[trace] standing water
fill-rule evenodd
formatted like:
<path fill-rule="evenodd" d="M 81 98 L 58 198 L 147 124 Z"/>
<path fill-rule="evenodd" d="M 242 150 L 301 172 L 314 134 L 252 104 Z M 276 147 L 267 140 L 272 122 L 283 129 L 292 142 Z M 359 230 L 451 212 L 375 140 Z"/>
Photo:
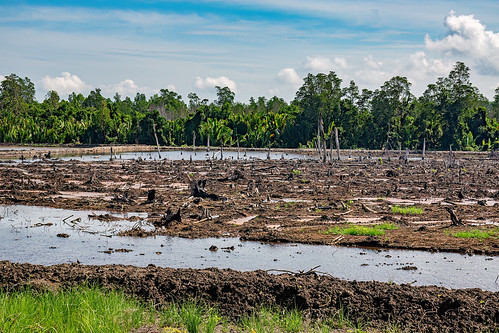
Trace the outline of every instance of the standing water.
<path fill-rule="evenodd" d="M 96 215 L 107 213 L 58 209 L 43 207 L 14 205 L 0 207 L 0 260 L 47 265 L 74 262 L 97 265 L 110 264 L 126 264 L 140 266 L 151 264 L 164 267 L 183 268 L 205 268 L 209 267 L 230 268 L 243 271 L 262 269 L 277 273 L 281 271 L 305 271 L 318 266 L 317 271 L 348 280 L 372 280 L 419 285 L 435 285 L 450 288 L 479 288 L 492 291 L 499 291 L 499 266 L 496 257 L 462 255 L 453 253 L 433 253 L 418 251 L 385 250 L 294 244 L 283 244 L 275 245 L 241 241 L 236 238 L 187 239 L 163 236 L 141 238 L 116 236 L 116 232 L 133 227 L 135 223 L 142 223 L 144 228 L 153 228 L 145 222 L 131 222 L 125 219 L 132 217 L 146 218 L 146 214 L 111 214 L 119 221 L 107 222 L 89 218 L 89 214 Z M 213 245 L 217 247 L 217 251 L 208 250 Z"/>

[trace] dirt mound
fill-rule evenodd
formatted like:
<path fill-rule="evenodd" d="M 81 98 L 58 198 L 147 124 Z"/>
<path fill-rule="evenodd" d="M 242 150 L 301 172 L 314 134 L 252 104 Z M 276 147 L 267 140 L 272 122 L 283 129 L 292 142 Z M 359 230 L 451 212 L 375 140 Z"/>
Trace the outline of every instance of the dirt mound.
<path fill-rule="evenodd" d="M 164 304 L 172 300 L 179 300 L 191 297 L 197 297 L 218 306 L 222 313 L 234 317 L 247 313 L 260 304 L 278 304 L 287 308 L 297 307 L 314 318 L 335 313 L 341 306 L 347 309 L 352 317 L 367 323 L 372 327 L 384 328 L 390 322 L 400 323 L 402 327 L 415 332 L 447 332 L 493 330 L 499 328 L 499 293 L 483 291 L 479 289 L 453 290 L 437 287 L 417 287 L 387 283 L 346 281 L 313 273 L 307 274 L 285 274 L 279 275 L 269 274 L 263 271 L 243 272 L 226 269 L 182 269 L 160 268 L 155 266 L 141 267 L 116 265 L 90 266 L 67 264 L 48 266 L 25 264 L 19 264 L 4 261 L 0 263 L 0 289 L 15 289 L 30 285 L 35 288 L 52 289 L 84 283 L 95 283 L 108 288 L 119 289 L 157 304 Z"/>

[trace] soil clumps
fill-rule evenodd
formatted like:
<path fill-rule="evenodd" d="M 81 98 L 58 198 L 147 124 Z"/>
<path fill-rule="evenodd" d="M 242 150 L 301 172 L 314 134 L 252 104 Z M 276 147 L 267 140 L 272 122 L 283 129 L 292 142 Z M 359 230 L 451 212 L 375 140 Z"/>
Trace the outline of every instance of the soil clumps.
<path fill-rule="evenodd" d="M 195 297 L 218 307 L 222 313 L 233 318 L 249 313 L 258 306 L 264 304 L 277 304 L 286 308 L 297 308 L 313 318 L 332 315 L 342 308 L 355 321 L 365 323 L 374 328 L 384 328 L 391 323 L 398 323 L 402 329 L 414 332 L 474 332 L 497 329 L 499 321 L 499 293 L 482 291 L 478 289 L 452 290 L 439 287 L 418 287 L 377 282 L 344 281 L 311 271 L 306 274 L 270 274 L 263 271 L 239 272 L 228 269 L 180 269 L 162 268 L 151 265 L 144 267 L 124 266 L 120 265 L 90 266 L 74 264 L 65 264 L 50 266 L 19 264 L 3 261 L 0 265 L 0 288 L 7 290 L 21 289 L 25 287 L 55 290 L 84 283 L 93 284 L 112 289 L 120 289 L 129 294 L 137 295 L 145 301 L 158 305 Z"/>

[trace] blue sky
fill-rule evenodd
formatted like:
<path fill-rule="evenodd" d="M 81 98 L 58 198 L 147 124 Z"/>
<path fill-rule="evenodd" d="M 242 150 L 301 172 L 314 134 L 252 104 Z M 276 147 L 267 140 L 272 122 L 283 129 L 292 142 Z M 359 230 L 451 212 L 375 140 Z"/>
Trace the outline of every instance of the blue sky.
<path fill-rule="evenodd" d="M 488 98 L 492 98 L 499 83 L 499 2 L 490 0 L 460 1 L 386 1 L 261 0 L 193 1 L 0 1 L 0 79 L 11 73 L 29 77 L 36 85 L 38 100 L 42 101 L 48 90 L 56 90 L 64 98 L 73 91 L 85 94 L 99 87 L 105 96 L 112 97 L 116 92 L 133 97 L 138 92 L 151 95 L 164 88 L 175 91 L 186 99 L 188 93 L 195 92 L 202 98 L 215 99 L 215 85 L 227 86 L 237 93 L 235 99 L 246 103 L 251 96 L 280 97 L 291 101 L 307 73 L 335 71 L 346 86 L 353 79 L 360 88 L 376 89 L 395 75 L 406 76 L 413 83 L 412 92 L 419 96 L 428 84 L 449 73 L 456 61 L 463 61 L 472 69 L 472 81 Z"/>

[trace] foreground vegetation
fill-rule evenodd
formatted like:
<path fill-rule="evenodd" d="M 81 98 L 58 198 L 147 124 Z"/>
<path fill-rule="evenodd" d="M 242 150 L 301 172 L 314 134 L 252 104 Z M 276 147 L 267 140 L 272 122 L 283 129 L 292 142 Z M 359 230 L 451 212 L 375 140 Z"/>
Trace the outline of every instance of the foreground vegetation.
<path fill-rule="evenodd" d="M 329 332 L 335 329 L 346 329 L 350 332 L 364 332 L 368 327 L 366 323 L 353 320 L 345 309 L 341 309 L 333 316 L 320 321 L 312 321 L 296 310 L 285 310 L 276 306 L 263 306 L 237 321 L 232 321 L 221 316 L 216 309 L 205 305 L 201 302 L 191 301 L 176 303 L 171 303 L 168 307 L 160 309 L 141 303 L 138 299 L 125 295 L 121 292 L 105 290 L 95 287 L 80 286 L 72 289 L 55 291 L 41 291 L 29 289 L 21 291 L 0 291 L 0 332 L 130 332 L 147 326 L 160 332 L 242 332 Z M 389 323 L 386 332 L 397 332 L 399 327 L 396 323 Z"/>
<path fill-rule="evenodd" d="M 276 96 L 268 100 L 263 97 L 251 98 L 248 104 L 235 102 L 235 94 L 226 87 L 217 87 L 217 100 L 211 102 L 192 93 L 188 94 L 188 105 L 177 93 L 164 89 L 150 98 L 138 93 L 133 99 L 116 94 L 113 99 L 104 98 L 98 88 L 86 95 L 72 93 L 67 100 L 61 100 L 56 91 L 50 91 L 42 103 L 35 101 L 35 88 L 30 79 L 11 74 L 0 83 L 0 143 L 80 143 L 84 144 L 127 143 L 155 144 L 156 135 L 160 144 L 177 146 L 197 144 L 206 145 L 209 137 L 212 145 L 239 145 L 249 147 L 322 147 L 334 145 L 332 136 L 336 127 L 339 131 L 341 148 L 397 149 L 402 148 L 421 149 L 425 140 L 427 149 L 442 149 L 479 150 L 499 149 L 499 87 L 493 101 L 488 101 L 470 81 L 470 69 L 459 61 L 449 75 L 428 86 L 422 96 L 416 97 L 410 91 L 411 83 L 404 77 L 396 76 L 374 91 L 359 88 L 352 80 L 347 87 L 342 87 L 342 81 L 334 72 L 307 75 L 294 100 L 289 104 Z"/>

